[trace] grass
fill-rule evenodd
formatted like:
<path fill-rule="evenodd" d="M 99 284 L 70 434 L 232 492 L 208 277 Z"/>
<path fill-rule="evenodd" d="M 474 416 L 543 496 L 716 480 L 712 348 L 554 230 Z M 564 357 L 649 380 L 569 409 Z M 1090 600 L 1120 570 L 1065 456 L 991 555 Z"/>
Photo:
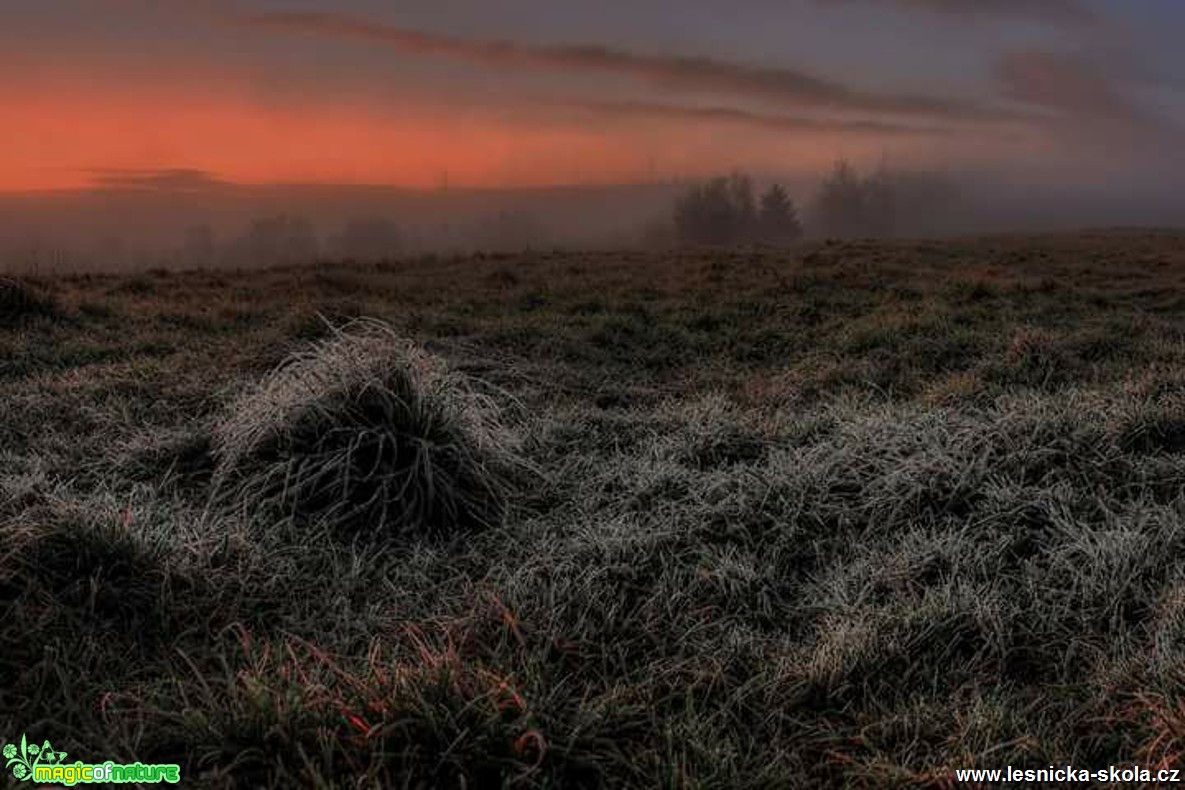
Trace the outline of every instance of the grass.
<path fill-rule="evenodd" d="M 0 327 L 14 327 L 38 318 L 52 317 L 57 314 L 56 303 L 52 295 L 39 285 L 29 281 L 0 276 Z"/>
<path fill-rule="evenodd" d="M 478 392 L 465 377 L 449 373 L 440 360 L 401 339 L 382 323 L 355 322 L 311 350 L 293 355 L 260 385 L 235 402 L 214 430 L 213 497 L 220 505 L 244 511 L 244 518 L 292 518 L 299 526 L 318 525 L 338 534 L 378 538 L 400 536 L 443 536 L 499 524 L 513 490 L 515 477 L 526 470 L 514 433 L 503 425 L 494 398 Z"/>
<path fill-rule="evenodd" d="M 184 782 L 198 786 L 949 787 L 954 767 L 1180 765 L 1185 738 L 1185 398 L 1184 239 L 1170 235 L 1089 235 L 816 245 L 797 258 L 774 252 L 568 253 L 154 277 L 149 291 L 118 277 L 61 278 L 51 283 L 61 321 L 28 321 L 0 333 L 0 634 L 0 739 L 49 740 L 78 759 L 181 763 Z"/>

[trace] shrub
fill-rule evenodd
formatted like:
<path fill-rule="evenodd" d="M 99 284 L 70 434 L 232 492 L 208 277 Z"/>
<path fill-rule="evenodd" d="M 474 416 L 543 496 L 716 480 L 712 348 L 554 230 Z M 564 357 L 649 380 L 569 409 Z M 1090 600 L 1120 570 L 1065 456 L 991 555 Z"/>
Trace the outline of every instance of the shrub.
<path fill-rule="evenodd" d="M 0 276 L 0 326 L 17 326 L 33 318 L 50 317 L 57 315 L 57 306 L 56 301 L 51 294 L 29 282 Z"/>
<path fill-rule="evenodd" d="M 443 537 L 500 522 L 516 479 L 526 468 L 513 433 L 501 423 L 498 406 L 470 380 L 451 372 L 437 359 L 376 321 L 360 318 L 304 352 L 293 355 L 256 388 L 244 395 L 215 431 L 214 446 L 217 461 L 213 489 L 214 503 L 224 507 L 231 504 L 303 523 L 323 525 L 340 536 L 405 537 Z"/>

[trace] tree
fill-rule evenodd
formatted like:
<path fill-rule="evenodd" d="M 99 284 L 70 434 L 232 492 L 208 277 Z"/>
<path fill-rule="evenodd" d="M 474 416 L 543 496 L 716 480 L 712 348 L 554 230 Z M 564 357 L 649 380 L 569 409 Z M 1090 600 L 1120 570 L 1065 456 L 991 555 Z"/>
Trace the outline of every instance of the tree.
<path fill-rule="evenodd" d="M 727 179 L 715 178 L 703 184 L 693 185 L 676 202 L 674 218 L 680 242 L 696 244 L 727 244 L 733 240 L 735 219 L 728 192 Z"/>
<path fill-rule="evenodd" d="M 760 210 L 757 221 L 758 236 L 764 242 L 774 244 L 790 244 L 799 240 L 804 233 L 795 207 L 786 190 L 779 184 L 773 184 L 763 195 L 760 202 Z"/>
<path fill-rule="evenodd" d="M 850 164 L 840 161 L 819 188 L 814 207 L 814 214 L 821 234 L 836 237 L 850 237 L 887 238 L 901 233 L 924 234 L 939 232 L 950 226 L 959 202 L 959 189 L 943 175 L 920 172 L 891 172 L 883 166 L 870 176 L 861 177 Z"/>
<path fill-rule="evenodd" d="M 734 244 L 751 238 L 756 222 L 756 212 L 751 180 L 748 176 L 737 173 L 729 177 L 718 177 L 689 188 L 676 202 L 674 213 L 675 226 L 679 240 L 683 243 L 721 245 Z"/>
<path fill-rule="evenodd" d="M 378 261 L 387 259 L 400 252 L 403 246 L 402 236 L 397 226 L 389 220 L 381 218 L 351 220 L 334 242 L 334 252 L 343 259 L 358 261 Z"/>
<path fill-rule="evenodd" d="M 268 266 L 312 262 L 319 254 L 319 244 L 312 224 L 306 218 L 284 214 L 255 221 L 245 236 L 236 243 L 236 254 L 248 265 Z"/>
<path fill-rule="evenodd" d="M 825 236 L 842 237 L 867 235 L 866 194 L 863 181 L 848 161 L 839 161 L 820 186 L 816 199 L 815 210 L 820 232 Z"/>
<path fill-rule="evenodd" d="M 883 165 L 873 175 L 864 179 L 862 185 L 864 196 L 864 215 L 862 219 L 861 235 L 876 238 L 887 238 L 894 235 L 897 225 L 897 183 Z"/>
<path fill-rule="evenodd" d="M 739 172 L 734 172 L 729 178 L 729 194 L 735 214 L 735 228 L 736 240 L 741 241 L 751 239 L 756 230 L 757 218 L 756 202 L 751 178 L 747 175 Z"/>

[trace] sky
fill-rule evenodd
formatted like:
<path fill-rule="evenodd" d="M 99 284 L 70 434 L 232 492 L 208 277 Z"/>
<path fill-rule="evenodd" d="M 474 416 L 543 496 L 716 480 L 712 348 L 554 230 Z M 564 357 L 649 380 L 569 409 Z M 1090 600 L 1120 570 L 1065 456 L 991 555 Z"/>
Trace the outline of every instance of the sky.
<path fill-rule="evenodd" d="M 0 17 L 0 193 L 116 189 L 201 191 L 221 184 L 256 185 L 329 184 L 439 188 L 638 183 L 740 169 L 776 173 L 814 173 L 839 158 L 937 168 L 1008 172 L 1065 183 L 1144 183 L 1185 169 L 1185 52 L 1175 43 L 1185 25 L 1185 4 L 1176 0 L 608 0 L 403 0 L 4 0 Z"/>

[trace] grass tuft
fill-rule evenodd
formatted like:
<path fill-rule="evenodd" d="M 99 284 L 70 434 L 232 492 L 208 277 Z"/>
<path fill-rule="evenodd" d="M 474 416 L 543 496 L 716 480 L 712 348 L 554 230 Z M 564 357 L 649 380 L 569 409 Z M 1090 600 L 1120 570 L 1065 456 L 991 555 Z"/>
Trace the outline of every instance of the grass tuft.
<path fill-rule="evenodd" d="M 58 315 L 58 307 L 55 297 L 44 289 L 28 281 L 4 277 L 0 277 L 0 327 L 14 327 L 36 318 L 50 318 Z"/>
<path fill-rule="evenodd" d="M 492 396 L 470 379 L 449 371 L 442 362 L 379 322 L 365 319 L 353 322 L 306 351 L 295 354 L 234 405 L 230 416 L 215 428 L 214 501 L 224 506 L 237 504 L 250 510 L 252 516 L 266 514 L 324 527 L 343 537 L 447 537 L 500 523 L 519 475 L 526 467 L 518 453 L 518 440 L 501 420 L 501 411 Z"/>

